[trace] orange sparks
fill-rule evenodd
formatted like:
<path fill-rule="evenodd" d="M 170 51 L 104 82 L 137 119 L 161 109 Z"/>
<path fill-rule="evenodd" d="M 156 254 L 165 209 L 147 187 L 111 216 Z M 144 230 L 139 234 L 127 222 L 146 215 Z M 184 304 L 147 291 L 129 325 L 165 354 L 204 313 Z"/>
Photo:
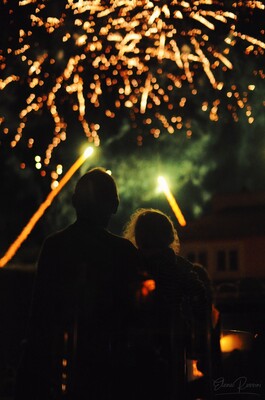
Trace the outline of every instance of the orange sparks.
<path fill-rule="evenodd" d="M 52 138 L 47 141 L 45 169 L 53 157 L 53 151 L 66 137 L 71 116 L 65 110 L 73 110 L 84 134 L 95 146 L 99 145 L 101 132 L 93 128 L 99 121 L 98 108 L 107 106 L 103 113 L 109 118 L 119 118 L 120 110 L 125 112 L 135 126 L 139 126 L 139 121 L 153 114 L 153 121 L 150 125 L 149 134 L 156 130 L 155 138 L 159 137 L 155 119 L 159 115 L 184 115 L 191 99 L 179 105 L 178 98 L 189 97 L 187 92 L 202 97 L 202 106 L 206 100 L 204 94 L 213 89 L 219 95 L 228 91 L 224 73 L 228 73 L 230 79 L 234 71 L 232 52 L 237 43 L 245 44 L 244 56 L 263 57 L 265 48 L 263 20 L 265 7 L 262 1 L 214 2 L 209 0 L 185 1 L 116 0 L 104 1 L 68 0 L 61 8 L 60 18 L 54 17 L 54 6 L 46 2 L 39 3 L 35 0 L 20 0 L 14 9 L 5 2 L 10 16 L 19 12 L 21 7 L 26 20 L 20 21 L 18 40 L 11 32 L 7 41 L 8 47 L 2 50 L 0 55 L 1 69 L 6 77 L 0 81 L 0 90 L 8 91 L 21 84 L 20 93 L 29 93 L 28 97 L 21 96 L 18 127 L 10 141 L 12 148 L 23 141 L 23 135 L 34 114 L 44 115 L 48 112 L 54 127 Z M 238 120 L 237 109 L 249 107 L 248 94 L 246 89 L 245 101 L 238 103 L 231 97 L 224 96 L 224 101 L 228 101 L 227 109 L 232 111 L 233 119 Z M 251 24 L 243 24 L 246 13 L 258 15 L 259 23 L 253 32 L 248 28 Z M 41 30 L 39 46 L 34 46 L 33 33 L 37 30 Z M 165 127 L 170 134 L 183 128 L 178 125 Z M 212 110 L 209 114 L 209 120 L 217 121 L 216 113 Z M 51 52 L 47 45 L 53 39 L 57 40 Z M 265 76 L 261 68 L 259 75 L 262 80 Z M 162 119 L 158 118 L 159 126 Z"/>

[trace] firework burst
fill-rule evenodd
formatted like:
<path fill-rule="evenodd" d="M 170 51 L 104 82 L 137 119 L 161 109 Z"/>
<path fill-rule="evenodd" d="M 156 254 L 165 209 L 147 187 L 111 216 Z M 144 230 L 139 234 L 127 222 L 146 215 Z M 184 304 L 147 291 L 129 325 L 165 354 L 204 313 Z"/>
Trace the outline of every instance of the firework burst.
<path fill-rule="evenodd" d="M 6 0 L 4 4 L 3 19 L 5 34 L 5 42 L 0 55 L 2 76 L 0 88 L 3 92 L 13 91 L 19 98 L 18 121 L 15 131 L 8 126 L 8 116 L 3 112 L 1 118 L 3 133 L 9 135 L 11 147 L 17 146 L 34 116 L 50 120 L 54 130 L 41 139 L 36 133 L 27 138 L 27 147 L 37 150 L 36 141 L 42 142 L 35 168 L 45 175 L 55 148 L 69 136 L 69 124 L 74 113 L 88 141 L 98 146 L 102 137 L 101 121 L 119 119 L 124 115 L 131 119 L 133 128 L 140 125 L 157 139 L 164 130 L 172 134 L 185 128 L 188 138 L 192 135 L 190 115 L 185 119 L 186 114 L 190 114 L 190 105 L 194 97 L 201 110 L 208 113 L 211 120 L 218 121 L 222 100 L 237 120 L 237 109 L 245 109 L 248 121 L 254 122 L 247 93 L 255 88 L 251 81 L 241 94 L 236 83 L 231 78 L 234 67 L 232 48 L 238 45 L 242 47 L 242 56 L 262 58 L 265 50 L 264 31 L 261 27 L 265 16 L 265 7 L 262 1 L 223 2 L 211 0 L 183 1 L 144 0 L 78 1 L 70 0 L 56 3 L 47 1 L 22 0 L 15 6 Z M 264 70 L 253 68 L 255 75 L 264 78 Z M 137 133 L 138 144 L 142 145 L 143 135 Z M 55 169 L 52 173 L 55 181 L 59 173 Z"/>

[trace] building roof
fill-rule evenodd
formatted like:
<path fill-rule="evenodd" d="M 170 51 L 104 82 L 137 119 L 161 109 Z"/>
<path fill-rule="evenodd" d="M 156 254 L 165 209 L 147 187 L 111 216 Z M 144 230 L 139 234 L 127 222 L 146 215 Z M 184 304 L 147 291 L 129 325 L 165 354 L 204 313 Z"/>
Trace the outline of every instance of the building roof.
<path fill-rule="evenodd" d="M 189 223 L 184 227 L 178 230 L 180 239 L 182 242 L 194 240 L 238 239 L 244 237 L 250 237 L 265 236 L 265 192 L 259 193 L 253 193 L 244 192 L 240 193 L 227 195 L 219 195 L 215 196 L 212 202 L 213 207 L 211 213 Z"/>

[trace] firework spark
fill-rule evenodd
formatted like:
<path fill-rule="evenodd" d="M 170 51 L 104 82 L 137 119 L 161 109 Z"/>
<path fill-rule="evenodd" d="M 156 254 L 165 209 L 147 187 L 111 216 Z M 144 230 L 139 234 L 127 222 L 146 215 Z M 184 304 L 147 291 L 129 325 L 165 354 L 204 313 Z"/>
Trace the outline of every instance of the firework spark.
<path fill-rule="evenodd" d="M 34 115 L 48 116 L 53 124 L 53 132 L 46 147 L 42 150 L 40 172 L 44 175 L 50 163 L 55 148 L 68 137 L 69 114 L 75 113 L 87 140 L 98 146 L 102 136 L 101 119 L 114 119 L 126 114 L 133 122 L 140 121 L 155 138 L 159 137 L 162 131 L 167 131 L 171 134 L 185 128 L 188 138 L 192 133 L 189 122 L 185 123 L 184 110 L 189 104 L 188 95 L 202 98 L 200 109 L 208 113 L 211 120 L 218 121 L 222 96 L 236 121 L 238 109 L 245 109 L 249 123 L 253 122 L 252 110 L 248 100 L 248 91 L 253 89 L 253 85 L 241 93 L 235 83 L 225 82 L 224 75 L 233 70 L 232 48 L 240 42 L 243 54 L 259 57 L 265 55 L 264 28 L 259 29 L 257 21 L 264 21 L 265 7 L 262 1 L 224 2 L 209 0 L 184 1 L 142 0 L 79 1 L 69 0 L 56 5 L 49 1 L 23 0 L 14 8 L 9 7 L 9 1 L 5 2 L 9 33 L 0 56 L 3 77 L 0 81 L 0 89 L 6 91 L 15 85 L 24 90 L 19 94 L 24 105 L 19 111 L 19 120 L 15 135 L 8 127 L 7 117 L 1 116 L 4 133 L 12 136 L 10 143 L 12 148 L 16 147 Z M 214 100 L 207 99 L 205 92 L 208 88 L 216 93 Z M 29 137 L 27 147 L 34 147 L 35 137 Z M 261 69 L 253 72 L 263 78 L 265 72 Z M 254 32 L 250 19 L 256 20 Z M 138 143 L 142 144 L 142 138 L 138 136 Z M 247 18 L 248 24 L 240 23 Z"/>
<path fill-rule="evenodd" d="M 169 187 L 164 177 L 160 176 L 159 175 L 158 180 L 159 186 L 164 193 L 167 199 L 169 204 L 173 211 L 178 221 L 181 226 L 186 226 L 186 221 L 184 216 L 177 202 L 169 188 Z"/>

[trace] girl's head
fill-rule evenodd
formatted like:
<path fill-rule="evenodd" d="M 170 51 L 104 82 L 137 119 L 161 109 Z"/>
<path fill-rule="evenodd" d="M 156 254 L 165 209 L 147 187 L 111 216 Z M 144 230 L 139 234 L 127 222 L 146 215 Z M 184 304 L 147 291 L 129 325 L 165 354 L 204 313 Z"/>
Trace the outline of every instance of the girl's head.
<path fill-rule="evenodd" d="M 137 210 L 131 217 L 131 218 L 125 229 L 124 236 L 128 239 L 138 248 L 142 250 L 159 249 L 164 249 L 169 247 L 173 249 L 175 253 L 179 253 L 179 241 L 177 233 L 172 221 L 168 216 L 159 210 L 150 208 L 151 209 L 146 209 L 142 208 Z"/>

